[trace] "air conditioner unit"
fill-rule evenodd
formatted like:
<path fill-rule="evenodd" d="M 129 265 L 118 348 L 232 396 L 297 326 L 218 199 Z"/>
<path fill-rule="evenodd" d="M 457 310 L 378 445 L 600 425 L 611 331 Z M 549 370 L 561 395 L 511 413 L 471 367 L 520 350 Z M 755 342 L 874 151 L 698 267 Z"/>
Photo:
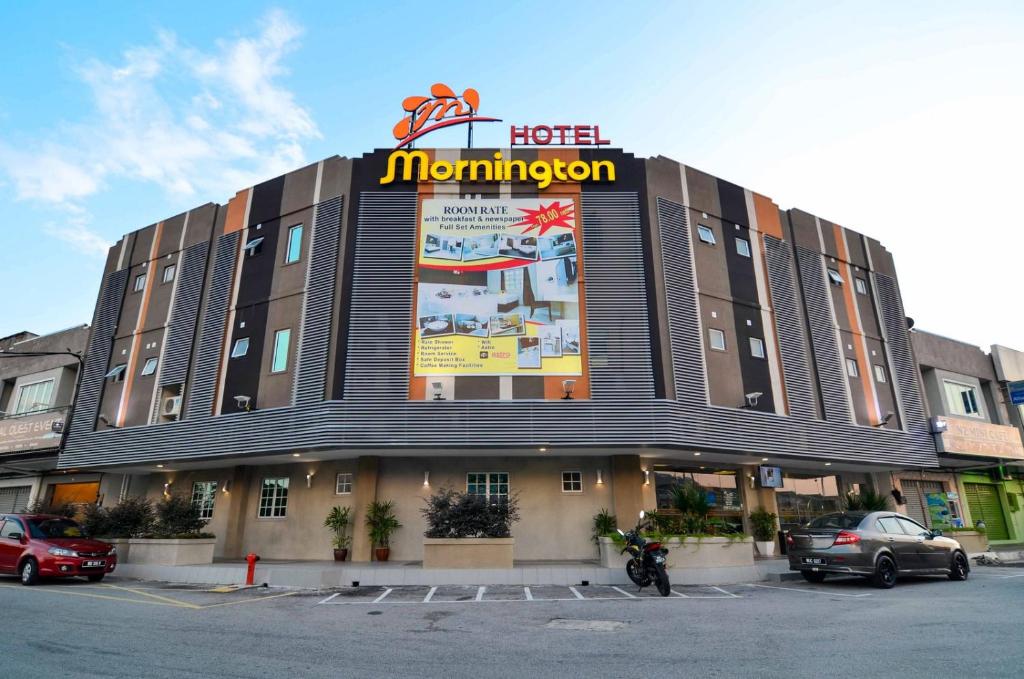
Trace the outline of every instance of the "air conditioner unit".
<path fill-rule="evenodd" d="M 161 411 L 161 416 L 174 417 L 180 415 L 181 410 L 182 396 L 174 396 L 172 397 L 168 397 L 163 400 Z"/>

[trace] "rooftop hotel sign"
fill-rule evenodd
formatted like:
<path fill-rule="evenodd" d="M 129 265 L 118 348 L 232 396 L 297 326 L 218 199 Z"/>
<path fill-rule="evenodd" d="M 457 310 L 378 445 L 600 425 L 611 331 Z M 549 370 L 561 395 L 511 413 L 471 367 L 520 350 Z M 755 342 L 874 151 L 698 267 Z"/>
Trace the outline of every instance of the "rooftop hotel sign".
<path fill-rule="evenodd" d="M 424 135 L 439 129 L 464 124 L 471 126 L 468 146 L 472 146 L 472 123 L 477 122 L 501 122 L 498 118 L 479 116 L 480 96 L 475 89 L 467 88 L 460 97 L 446 84 L 436 83 L 430 88 L 430 96 L 410 96 L 403 101 L 402 107 L 406 114 L 393 128 L 393 136 L 398 142 L 388 159 L 387 169 L 379 184 L 384 185 L 398 181 L 437 182 L 456 181 L 489 182 L 536 182 L 539 189 L 546 189 L 554 182 L 615 181 L 616 168 L 611 160 L 585 160 L 539 159 L 528 161 L 516 158 L 507 158 L 498 150 L 491 159 L 435 160 L 425 151 L 411 150 L 410 144 Z M 596 125 L 558 125 L 511 126 L 510 136 L 511 146 L 592 146 L 609 144 Z"/>

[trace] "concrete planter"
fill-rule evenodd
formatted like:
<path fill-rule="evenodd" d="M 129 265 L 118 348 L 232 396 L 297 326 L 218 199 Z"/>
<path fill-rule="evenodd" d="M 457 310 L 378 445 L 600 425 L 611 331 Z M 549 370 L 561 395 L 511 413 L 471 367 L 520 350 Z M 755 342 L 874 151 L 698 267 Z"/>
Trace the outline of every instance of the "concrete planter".
<path fill-rule="evenodd" d="M 119 555 L 119 562 L 134 564 L 169 565 L 174 566 L 181 565 L 212 564 L 216 539 L 212 538 L 202 538 L 198 539 L 129 539 L 128 558 L 123 560 L 120 556 L 120 546 L 118 547 Z"/>
<path fill-rule="evenodd" d="M 472 568 L 476 569 L 491 568 L 511 569 L 513 565 L 514 538 L 424 538 L 423 569 L 458 568 Z"/>
<path fill-rule="evenodd" d="M 968 554 L 982 553 L 988 551 L 989 545 L 987 534 L 976 531 L 951 531 L 944 536 L 957 540 Z"/>
<path fill-rule="evenodd" d="M 773 557 L 775 553 L 776 545 L 775 541 L 771 540 L 767 541 L 761 541 L 757 540 L 755 544 L 758 554 L 764 557 Z"/>
<path fill-rule="evenodd" d="M 757 579 L 754 557 L 753 540 L 749 537 L 731 540 L 725 537 L 681 538 L 667 538 L 662 543 L 669 551 L 667 558 L 670 580 L 675 584 L 703 584 L 712 585 L 751 581 Z M 602 566 L 608 568 L 623 568 L 629 556 L 618 554 L 622 547 L 610 538 L 601 537 L 599 541 Z"/>

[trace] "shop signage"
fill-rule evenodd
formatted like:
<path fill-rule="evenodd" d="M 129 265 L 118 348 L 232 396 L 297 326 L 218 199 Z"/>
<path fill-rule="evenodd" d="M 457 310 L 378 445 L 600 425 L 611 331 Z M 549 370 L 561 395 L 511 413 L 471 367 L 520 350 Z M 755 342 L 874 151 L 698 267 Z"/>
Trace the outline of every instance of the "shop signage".
<path fill-rule="evenodd" d="M 941 452 L 993 458 L 1024 460 L 1024 445 L 1019 432 L 1015 427 L 973 421 L 957 417 L 948 417 L 943 419 L 946 426 L 945 431 L 938 435 Z"/>
<path fill-rule="evenodd" d="M 37 413 L 15 416 L 0 420 L 0 453 L 6 453 L 45 448 L 55 448 L 59 445 L 65 417 L 65 409 L 59 409 Z"/>
<path fill-rule="evenodd" d="M 1016 381 L 1008 383 L 1008 393 L 1012 405 L 1024 405 L 1024 381 Z"/>
<path fill-rule="evenodd" d="M 413 376 L 580 376 L 586 359 L 580 309 L 582 277 L 580 273 L 582 234 L 573 197 L 468 200 L 426 197 L 422 202 L 417 248 L 416 300 L 413 323 Z"/>
<path fill-rule="evenodd" d="M 546 189 L 554 182 L 613 182 L 616 178 L 615 164 L 609 160 L 586 161 L 505 159 L 500 151 L 494 153 L 491 159 L 456 160 L 432 159 L 427 152 L 405 148 L 422 136 L 436 130 L 456 125 L 478 122 L 501 122 L 496 118 L 479 116 L 480 96 L 476 89 L 468 88 L 459 96 L 444 83 L 435 83 L 430 90 L 430 96 L 410 96 L 403 101 L 402 107 L 406 114 L 394 127 L 392 132 L 397 144 L 389 156 L 386 173 L 379 181 L 382 186 L 398 181 L 439 182 L 453 181 L 492 182 L 536 182 L 539 189 Z M 606 145 L 610 142 L 602 137 L 598 125 L 525 125 L 511 127 L 511 145 Z"/>

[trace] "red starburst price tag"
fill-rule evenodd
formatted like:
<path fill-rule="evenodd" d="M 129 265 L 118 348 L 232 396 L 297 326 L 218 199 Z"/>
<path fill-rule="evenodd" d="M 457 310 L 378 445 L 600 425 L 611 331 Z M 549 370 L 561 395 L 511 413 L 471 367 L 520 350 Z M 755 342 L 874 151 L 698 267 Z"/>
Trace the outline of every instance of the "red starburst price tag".
<path fill-rule="evenodd" d="M 524 213 L 524 219 L 520 222 L 514 224 L 511 226 L 525 226 L 523 233 L 527 233 L 535 229 L 539 229 L 538 235 L 543 235 L 549 228 L 558 227 L 574 230 L 575 204 L 571 202 L 563 205 L 560 201 L 555 201 L 545 207 L 542 202 L 539 209 L 517 208 Z"/>

